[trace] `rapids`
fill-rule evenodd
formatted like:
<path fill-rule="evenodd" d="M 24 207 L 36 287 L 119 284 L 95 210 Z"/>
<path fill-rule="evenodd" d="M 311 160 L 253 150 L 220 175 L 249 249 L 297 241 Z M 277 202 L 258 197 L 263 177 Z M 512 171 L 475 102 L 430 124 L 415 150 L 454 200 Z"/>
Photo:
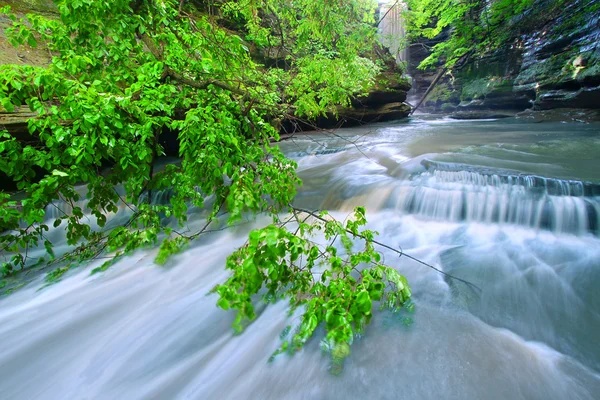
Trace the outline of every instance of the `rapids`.
<path fill-rule="evenodd" d="M 457 121 L 420 115 L 408 121 L 338 131 L 336 136 L 317 134 L 297 136 L 280 144 L 281 148 L 299 163 L 298 172 L 304 183 L 296 200 L 297 205 L 311 209 L 326 208 L 342 218 L 356 205 L 366 205 L 370 227 L 380 233 L 380 240 L 482 287 L 482 294 L 407 259 L 382 249 L 386 262 L 406 275 L 413 289 L 415 308 L 410 325 L 404 323 L 404 316 L 378 311 L 364 336 L 355 340 L 341 376 L 329 374 L 330 358 L 322 354 L 317 337 L 300 353 L 266 362 L 281 343 L 280 336 L 286 325 L 298 323 L 298 315 L 289 317 L 284 301 L 261 309 L 259 317 L 239 336 L 230 327 L 234 314 L 215 308 L 216 298 L 206 293 L 228 276 L 223 267 L 226 256 L 244 241 L 249 230 L 268 221 L 264 218 L 209 235 L 161 268 L 152 263 L 156 251 L 140 251 L 103 273 L 90 276 L 89 271 L 101 262 L 75 271 L 56 284 L 43 288 L 43 276 L 0 301 L 0 399 L 497 399 L 598 399 L 600 395 L 600 165 L 600 126 L 579 124 L 536 124 L 513 121 Z M 118 223 L 127 210 L 121 210 L 110 222 Z M 49 234 L 60 237 L 60 229 Z"/>

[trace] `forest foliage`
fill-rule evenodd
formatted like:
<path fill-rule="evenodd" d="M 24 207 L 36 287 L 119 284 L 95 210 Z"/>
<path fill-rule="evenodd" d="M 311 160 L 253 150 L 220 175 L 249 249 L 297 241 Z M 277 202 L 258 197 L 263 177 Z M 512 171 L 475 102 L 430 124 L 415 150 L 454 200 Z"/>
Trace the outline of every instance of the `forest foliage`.
<path fill-rule="evenodd" d="M 280 216 L 287 212 L 297 213 L 289 208 L 300 182 L 295 172 L 296 165 L 270 143 L 278 138 L 278 123 L 287 118 L 313 118 L 350 103 L 351 97 L 368 91 L 380 69 L 377 63 L 365 56 L 372 50 L 376 34 L 373 1 L 251 0 L 206 2 L 170 0 L 59 0 L 57 19 L 32 14 L 18 19 L 8 7 L 1 10 L 14 22 L 6 32 L 13 45 L 44 46 L 53 56 L 49 66 L 0 65 L 0 104 L 8 113 L 25 106 L 39 115 L 27 121 L 31 140 L 23 141 L 0 130 L 0 171 L 19 189 L 21 201 L 10 192 L 0 191 L 0 252 L 4 258 L 2 274 L 8 276 L 33 264 L 51 262 L 58 266 L 48 277 L 58 279 L 74 264 L 109 255 L 112 259 L 95 271 L 106 269 L 115 260 L 145 246 L 160 246 L 157 262 L 162 263 L 205 232 L 210 223 L 222 215 L 232 225 L 246 214 L 267 213 L 274 217 L 276 224 L 251 234 L 248 243 L 229 258 L 226 266 L 234 272 L 228 281 L 216 288 L 221 308 L 238 310 L 237 329 L 243 320 L 253 320 L 253 295 L 264 291 L 289 298 L 294 308 L 305 304 L 306 311 L 292 347 L 299 348 L 324 321 L 331 341 L 347 344 L 369 321 L 374 300 L 392 308 L 400 307 L 411 297 L 405 278 L 382 263 L 372 244 L 374 232 L 357 230 L 366 222 L 363 208 L 344 224 L 325 220 L 323 213 L 308 220 L 295 218 L 296 231 L 288 231 Z M 176 135 L 178 163 L 169 164 L 159 171 L 154 168 L 156 160 L 165 154 L 163 135 Z M 180 233 L 176 226 L 185 224 L 191 208 L 206 210 L 206 225 L 196 233 Z M 55 255 L 55 244 L 47 236 L 48 229 L 64 229 L 71 251 Z M 73 210 L 47 223 L 43 214 L 57 200 L 71 205 Z M 108 226 L 107 219 L 125 206 L 131 213 L 125 225 Z M 29 259 L 27 250 L 44 245 L 48 254 L 45 260 Z M 152 193 L 172 191 L 168 204 L 152 203 Z M 311 237 L 320 231 L 330 244 L 321 249 Z M 323 266 L 330 268 L 317 280 L 312 272 Z M 360 252 L 355 250 L 355 240 L 363 244 Z M 77 185 L 85 184 L 87 190 L 82 194 Z M 341 254 L 334 244 L 342 240 Z M 259 60 L 274 59 L 274 66 Z M 80 205 L 84 197 L 87 202 L 85 210 Z"/>

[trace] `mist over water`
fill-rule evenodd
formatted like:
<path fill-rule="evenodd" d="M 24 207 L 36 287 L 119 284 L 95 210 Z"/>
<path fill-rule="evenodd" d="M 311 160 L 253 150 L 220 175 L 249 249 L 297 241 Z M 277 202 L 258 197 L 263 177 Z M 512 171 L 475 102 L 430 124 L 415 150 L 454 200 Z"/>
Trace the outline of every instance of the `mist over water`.
<path fill-rule="evenodd" d="M 235 247 L 241 245 L 250 229 L 269 223 L 265 218 L 208 236 L 162 268 L 152 264 L 156 251 L 141 251 L 115 265 L 105 273 L 89 276 L 94 265 L 75 271 L 59 283 L 42 289 L 42 278 L 0 301 L 0 399 L 558 399 L 597 399 L 600 393 L 600 206 L 600 126 L 579 124 L 533 124 L 510 121 L 454 121 L 423 116 L 404 122 L 337 131 L 341 137 L 319 135 L 299 136 L 280 145 L 299 165 L 298 172 L 304 183 L 295 204 L 310 209 L 326 208 L 342 219 L 355 205 L 366 205 L 370 228 L 380 232 L 380 240 L 481 287 L 481 293 L 382 248 L 385 261 L 406 275 L 413 289 L 415 309 L 410 326 L 397 314 L 377 311 L 363 338 L 355 340 L 341 376 L 329 374 L 330 359 L 320 351 L 318 336 L 299 354 L 266 362 L 281 343 L 280 336 L 285 327 L 299 322 L 298 316 L 288 317 L 285 301 L 260 309 L 258 318 L 238 337 L 230 329 L 234 314 L 215 308 L 216 298 L 206 294 L 216 284 L 225 280 L 224 261 Z"/>

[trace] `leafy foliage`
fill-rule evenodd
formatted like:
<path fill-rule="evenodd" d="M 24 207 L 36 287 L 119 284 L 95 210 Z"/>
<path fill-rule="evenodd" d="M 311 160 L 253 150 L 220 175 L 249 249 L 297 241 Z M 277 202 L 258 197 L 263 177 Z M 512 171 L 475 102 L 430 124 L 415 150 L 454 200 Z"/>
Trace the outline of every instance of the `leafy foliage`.
<path fill-rule="evenodd" d="M 165 0 L 57 0 L 60 16 L 56 20 L 32 14 L 21 20 L 4 8 L 14 25 L 6 31 L 13 45 L 45 46 L 53 56 L 49 66 L 0 65 L 0 104 L 8 113 L 27 107 L 38 115 L 28 120 L 29 139 L 17 138 L 5 131 L 0 132 L 0 171 L 21 190 L 20 202 L 10 193 L 0 191 L 0 227 L 7 231 L 0 236 L 0 254 L 9 259 L 1 265 L 4 277 L 44 260 L 29 260 L 28 250 L 43 244 L 50 260 L 60 265 L 46 277 L 48 285 L 61 279 L 71 266 L 104 255 L 111 259 L 92 272 L 102 272 L 118 259 L 145 246 L 159 246 L 156 262 L 161 265 L 203 233 L 215 219 L 225 214 L 230 225 L 247 213 L 269 213 L 275 217 L 288 208 L 300 183 L 295 173 L 295 164 L 270 143 L 278 138 L 278 122 L 285 118 L 315 117 L 350 103 L 351 97 L 367 91 L 379 70 L 374 62 L 362 55 L 371 51 L 376 34 L 373 24 L 375 2 L 361 0 L 316 2 L 311 0 L 215 1 L 208 12 L 185 1 Z M 231 255 L 226 264 L 234 275 L 215 289 L 221 308 L 238 310 L 234 328 L 239 331 L 245 322 L 255 318 L 253 296 L 266 292 L 269 297 L 288 297 L 293 308 L 304 307 L 302 322 L 289 348 L 299 350 L 323 323 L 338 358 L 346 357 L 353 335 L 365 329 L 376 301 L 389 308 L 401 307 L 411 296 L 405 277 L 382 263 L 373 246 L 373 232 L 358 229 L 365 225 L 365 210 L 360 207 L 345 225 L 321 215 L 312 224 L 296 215 L 297 230 L 290 233 L 281 222 L 251 233 L 247 244 Z M 55 255 L 44 211 L 58 200 L 71 206 L 71 211 L 54 219 L 52 229 L 64 228 L 71 252 Z M 165 218 L 185 225 L 191 208 L 206 210 L 206 226 L 194 233 L 179 233 Z M 176 136 L 175 154 L 181 161 L 155 171 L 156 160 L 169 151 L 164 136 Z M 124 208 L 128 210 L 128 222 L 114 227 L 108 217 Z M 167 204 L 152 202 L 152 193 L 171 191 Z M 318 231 L 330 244 L 322 248 L 313 241 Z M 275 69 L 256 60 L 275 58 Z M 363 242 L 363 250 L 353 251 L 353 239 Z M 237 26 L 235 33 L 224 26 Z"/>
<path fill-rule="evenodd" d="M 251 232 L 247 243 L 228 258 L 226 267 L 234 273 L 226 282 L 212 289 L 221 297 L 217 304 L 224 309 L 233 309 L 237 311 L 234 327 L 236 331 L 241 332 L 245 322 L 256 318 L 254 303 L 255 296 L 262 293 L 264 299 L 289 298 L 292 310 L 304 305 L 301 322 L 290 342 L 285 341 L 276 354 L 288 351 L 293 352 L 301 349 L 320 324 L 325 324 L 327 341 L 333 344 L 333 359 L 346 357 L 350 352 L 345 350 L 357 333 L 362 333 L 370 321 L 375 302 L 380 302 L 382 308 L 394 310 L 403 307 L 412 295 L 407 280 L 394 269 L 381 263 L 381 255 L 375 250 L 373 242 L 375 232 L 359 229 L 366 224 L 365 208 L 357 207 L 352 217 L 343 224 L 322 212 L 316 221 L 306 222 L 313 216 L 294 213 L 297 226 L 294 233 L 281 226 L 271 225 L 265 228 Z M 360 250 L 354 250 L 355 244 L 352 239 L 358 239 L 364 247 Z M 320 244 L 314 240 L 318 233 L 327 244 Z"/>
<path fill-rule="evenodd" d="M 54 19 L 32 14 L 21 20 L 4 8 L 14 25 L 6 31 L 13 45 L 43 45 L 54 55 L 49 66 L 0 65 L 0 103 L 9 113 L 25 106 L 39 115 L 27 121 L 31 138 L 27 142 L 0 131 L 0 171 L 22 191 L 24 200 L 18 202 L 8 193 L 0 192 L 0 226 L 9 232 L 0 236 L 0 253 L 14 255 L 2 266 L 5 276 L 27 265 L 27 250 L 45 241 L 51 257 L 53 245 L 44 237 L 49 228 L 44 222 L 44 212 L 56 199 L 72 205 L 72 213 L 58 217 L 53 227 L 65 226 L 69 245 L 78 246 L 72 254 L 77 261 L 89 259 L 108 249 L 118 256 L 147 245 L 160 245 L 159 262 L 186 245 L 189 239 L 163 229 L 161 216 L 172 217 L 185 224 L 189 207 L 204 208 L 206 196 L 213 196 L 209 221 L 222 209 L 228 210 L 230 224 L 240 219 L 244 211 L 276 213 L 292 200 L 298 183 L 294 164 L 269 143 L 278 137 L 276 121 L 292 116 L 313 117 L 333 110 L 370 86 L 379 68 L 360 54 L 371 48 L 375 33 L 372 23 L 373 2 L 361 1 L 316 3 L 311 1 L 215 2 L 212 15 L 195 9 L 193 4 L 171 0 L 60 1 L 56 1 L 61 17 Z M 164 135 L 176 136 L 177 148 L 170 150 L 182 160 L 157 173 L 154 169 L 155 160 L 166 153 Z M 256 61 L 250 51 L 273 52 L 274 43 L 284 56 L 285 68 L 267 68 Z M 105 228 L 108 214 L 117 212 L 124 204 L 134 212 L 125 227 Z M 175 190 L 168 205 L 151 204 L 152 192 Z M 79 204 L 84 199 L 99 228 L 92 228 Z M 235 33 L 216 23 L 224 19 L 243 28 Z M 87 183 L 87 192 L 74 189 L 81 182 Z M 121 184 L 125 194 L 114 191 Z"/>

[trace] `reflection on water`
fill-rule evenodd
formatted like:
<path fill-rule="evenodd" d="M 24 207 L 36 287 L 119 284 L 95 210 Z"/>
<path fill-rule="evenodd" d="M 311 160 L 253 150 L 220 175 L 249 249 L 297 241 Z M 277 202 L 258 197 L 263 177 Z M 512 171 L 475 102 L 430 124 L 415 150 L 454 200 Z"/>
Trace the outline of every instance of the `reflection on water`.
<path fill-rule="evenodd" d="M 234 336 L 230 328 L 232 314 L 215 308 L 215 298 L 205 294 L 228 275 L 223 270 L 224 258 L 243 241 L 251 225 L 216 234 L 175 258 L 166 270 L 151 264 L 155 251 L 141 252 L 122 261 L 105 274 L 92 276 L 81 270 L 55 285 L 39 291 L 39 281 L 0 301 L 0 399 L 73 398 L 122 399 L 339 399 L 353 398 L 478 399 L 596 399 L 600 390 L 600 241 L 598 231 L 600 169 L 596 157 L 600 132 L 597 125 L 537 124 L 420 119 L 409 122 L 339 131 L 343 139 L 325 136 L 299 137 L 280 146 L 299 162 L 299 173 L 305 182 L 296 202 L 303 207 L 332 209 L 340 218 L 357 204 L 367 205 L 371 229 L 379 231 L 381 240 L 482 287 L 482 294 L 383 249 L 384 260 L 404 273 L 412 284 L 416 307 L 413 326 L 406 326 L 396 314 L 377 313 L 365 336 L 355 342 L 341 377 L 328 374 L 329 360 L 320 353 L 318 340 L 313 340 L 302 353 L 267 363 L 267 359 L 280 343 L 279 335 L 286 325 L 299 322 L 297 316 L 288 318 L 284 301 L 266 308 L 242 336 Z"/>

